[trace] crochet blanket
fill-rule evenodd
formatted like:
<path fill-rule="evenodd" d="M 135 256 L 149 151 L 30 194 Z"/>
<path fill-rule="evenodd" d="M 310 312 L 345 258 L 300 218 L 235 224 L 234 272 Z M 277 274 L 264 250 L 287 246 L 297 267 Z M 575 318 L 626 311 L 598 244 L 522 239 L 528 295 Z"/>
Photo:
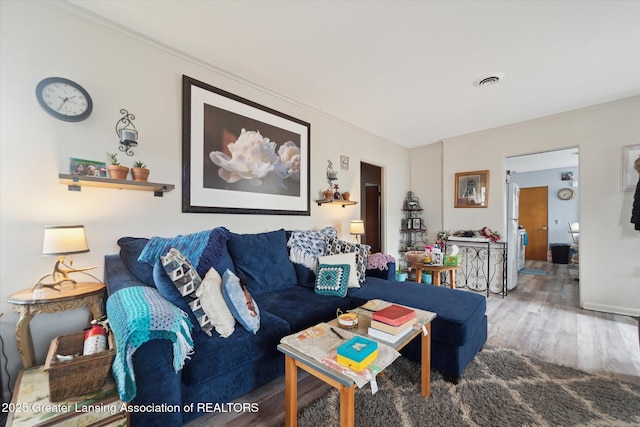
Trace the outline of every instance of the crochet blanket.
<path fill-rule="evenodd" d="M 287 244 L 290 249 L 290 260 L 294 263 L 301 264 L 316 272 L 318 257 L 324 255 L 325 245 L 325 237 L 333 238 L 337 238 L 337 230 L 333 227 L 326 227 L 318 231 L 300 230 L 295 230 L 291 232 L 291 236 Z"/>
<path fill-rule="evenodd" d="M 160 256 L 164 256 L 173 248 L 179 250 L 196 268 L 199 275 L 204 277 L 209 268 L 216 265 L 221 258 L 226 247 L 226 243 L 230 234 L 229 230 L 224 227 L 218 227 L 214 229 L 186 235 L 179 235 L 171 238 L 153 237 L 147 243 L 138 257 L 138 261 L 143 262 L 153 266 Z"/>
<path fill-rule="evenodd" d="M 182 369 L 186 360 L 193 351 L 193 341 L 191 335 L 191 324 L 188 319 L 187 314 L 164 299 L 155 288 L 143 286 L 137 286 L 121 289 L 109 297 L 106 305 L 109 324 L 116 340 L 117 348 L 116 354 L 112 367 L 115 380 L 117 384 L 121 400 L 128 403 L 135 397 L 137 392 L 133 367 L 132 356 L 141 345 L 148 341 L 156 339 L 167 339 L 173 343 L 173 367 L 176 372 Z"/>

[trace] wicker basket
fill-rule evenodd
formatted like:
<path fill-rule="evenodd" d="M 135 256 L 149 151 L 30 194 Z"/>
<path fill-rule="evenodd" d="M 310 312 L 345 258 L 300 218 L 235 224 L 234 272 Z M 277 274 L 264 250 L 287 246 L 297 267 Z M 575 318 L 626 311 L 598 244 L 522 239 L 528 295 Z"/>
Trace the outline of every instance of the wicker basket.
<path fill-rule="evenodd" d="M 425 252 L 423 251 L 407 251 L 405 255 L 406 260 L 410 262 L 422 262 L 425 256 Z"/>
<path fill-rule="evenodd" d="M 110 371 L 115 354 L 115 347 L 113 343 L 112 334 L 108 334 L 109 349 L 95 354 L 84 356 L 75 356 L 71 361 L 60 361 L 56 360 L 55 354 L 66 355 L 82 354 L 84 343 L 84 331 L 72 334 L 60 336 L 52 340 L 45 364 L 44 370 L 48 372 L 49 378 L 50 402 L 56 402 L 70 397 L 92 392 L 103 386 Z"/>

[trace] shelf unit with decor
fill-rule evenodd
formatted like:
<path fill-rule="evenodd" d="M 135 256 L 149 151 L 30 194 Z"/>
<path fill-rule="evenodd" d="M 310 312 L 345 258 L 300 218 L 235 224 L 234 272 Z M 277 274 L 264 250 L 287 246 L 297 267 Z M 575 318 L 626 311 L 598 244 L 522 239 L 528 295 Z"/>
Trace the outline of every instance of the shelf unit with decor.
<path fill-rule="evenodd" d="M 320 199 L 315 201 L 319 207 L 323 204 L 332 204 L 341 205 L 343 208 L 348 205 L 354 205 L 358 203 L 357 201 L 346 200 L 330 199 Z"/>
<path fill-rule="evenodd" d="M 121 189 L 145 191 L 153 191 L 155 197 L 162 197 L 164 193 L 171 191 L 175 189 L 175 185 L 171 184 L 158 183 L 143 181 L 119 180 L 99 177 L 81 176 L 66 174 L 59 174 L 59 182 L 68 186 L 69 191 L 81 191 L 81 187 L 84 186 Z"/>
<path fill-rule="evenodd" d="M 419 200 L 412 192 L 408 192 L 402 209 L 403 213 L 402 223 L 400 229 L 401 240 L 400 244 L 398 265 L 400 271 L 409 272 L 410 268 L 410 264 L 406 258 L 406 252 L 414 250 L 423 250 L 424 246 L 428 245 L 427 234 L 427 230 L 424 222 L 422 218 L 422 214 L 423 210 L 420 205 Z"/>

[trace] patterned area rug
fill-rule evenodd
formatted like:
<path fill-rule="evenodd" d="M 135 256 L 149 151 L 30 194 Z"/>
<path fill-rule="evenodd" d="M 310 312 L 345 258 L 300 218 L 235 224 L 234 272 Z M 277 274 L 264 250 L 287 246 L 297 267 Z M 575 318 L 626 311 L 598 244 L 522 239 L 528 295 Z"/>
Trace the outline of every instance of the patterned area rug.
<path fill-rule="evenodd" d="M 608 377 L 590 374 L 574 369 L 540 361 L 509 350 L 488 347 L 479 353 L 464 373 L 458 385 L 445 382 L 439 373 L 432 371 L 431 399 L 420 396 L 418 365 L 401 357 L 378 378 L 379 392 L 373 396 L 368 385 L 355 391 L 355 426 L 483 426 L 640 426 L 640 385 L 621 382 Z M 328 394 L 302 411 L 298 418 L 300 426 L 339 426 L 339 394 L 333 388 Z"/>

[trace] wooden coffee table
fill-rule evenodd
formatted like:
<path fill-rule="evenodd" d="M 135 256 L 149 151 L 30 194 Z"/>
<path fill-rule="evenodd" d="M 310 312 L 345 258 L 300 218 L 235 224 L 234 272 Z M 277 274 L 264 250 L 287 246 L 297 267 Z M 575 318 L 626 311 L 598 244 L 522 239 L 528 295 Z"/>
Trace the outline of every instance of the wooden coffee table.
<path fill-rule="evenodd" d="M 356 384 L 353 379 L 333 369 L 285 344 L 278 344 L 278 350 L 285 354 L 285 425 L 289 427 L 297 426 L 297 368 L 301 368 L 312 375 L 339 390 L 340 394 L 340 427 L 354 427 L 355 393 Z M 399 351 L 416 337 L 421 335 L 421 394 L 426 397 L 430 397 L 430 365 L 431 343 L 431 321 L 436 317 L 436 313 L 430 313 L 431 317 L 425 325 L 427 335 L 422 334 L 422 329 L 414 329 L 395 343 L 391 343 L 368 336 L 367 332 L 372 318 L 360 314 L 358 327 L 349 331 L 388 345 Z M 328 323 L 340 331 L 336 318 Z"/>

